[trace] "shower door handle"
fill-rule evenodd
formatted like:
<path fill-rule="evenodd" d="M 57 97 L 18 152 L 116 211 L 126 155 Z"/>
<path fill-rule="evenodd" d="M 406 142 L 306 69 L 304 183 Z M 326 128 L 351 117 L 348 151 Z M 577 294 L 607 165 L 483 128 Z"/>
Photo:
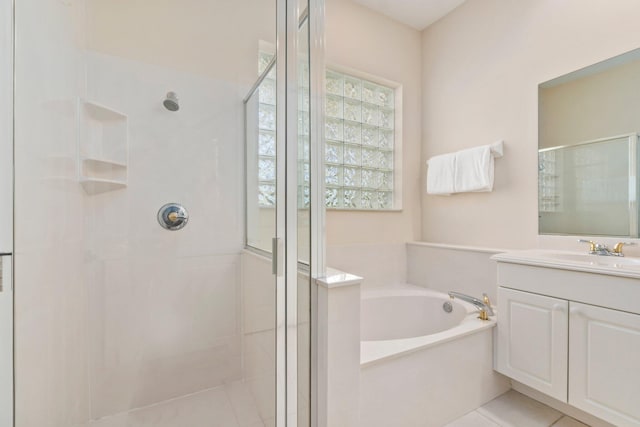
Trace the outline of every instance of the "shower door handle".
<path fill-rule="evenodd" d="M 272 273 L 278 277 L 282 277 L 283 270 L 280 256 L 283 250 L 283 246 L 282 239 L 273 237 L 272 240 Z"/>
<path fill-rule="evenodd" d="M 5 270 L 11 267 L 11 256 L 10 254 L 0 253 L 0 292 L 1 294 L 4 290 L 4 277 L 7 276 L 9 277 L 9 281 L 8 285 L 11 286 L 11 280 L 9 275 L 8 274 L 4 274 L 3 270 Z M 8 264 L 5 264 L 5 258 L 7 258 L 7 260 Z"/>

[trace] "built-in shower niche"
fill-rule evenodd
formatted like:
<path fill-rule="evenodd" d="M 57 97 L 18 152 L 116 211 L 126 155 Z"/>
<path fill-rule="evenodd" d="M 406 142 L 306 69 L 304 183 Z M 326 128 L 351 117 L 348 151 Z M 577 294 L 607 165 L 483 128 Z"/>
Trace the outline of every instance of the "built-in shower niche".
<path fill-rule="evenodd" d="M 96 194 L 121 189 L 127 187 L 128 145 L 128 119 L 126 115 L 94 102 L 80 99 L 78 107 L 79 115 L 78 149 L 79 155 L 79 181 L 88 194 Z"/>

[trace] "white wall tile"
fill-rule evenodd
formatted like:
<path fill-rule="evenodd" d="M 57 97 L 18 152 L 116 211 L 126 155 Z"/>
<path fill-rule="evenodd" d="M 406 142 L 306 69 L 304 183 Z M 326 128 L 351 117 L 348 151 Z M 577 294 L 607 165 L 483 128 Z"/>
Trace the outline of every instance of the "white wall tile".
<path fill-rule="evenodd" d="M 483 293 L 487 293 L 494 305 L 497 300 L 497 269 L 495 261 L 490 260 L 491 255 L 498 253 L 490 250 L 483 251 L 436 247 L 409 243 L 407 247 L 407 272 L 408 282 L 414 285 L 422 286 L 445 292 L 454 290 L 477 297 L 481 297 Z"/>
<path fill-rule="evenodd" d="M 271 271 L 271 260 L 251 252 L 246 251 L 241 254 L 242 272 L 243 327 L 245 333 L 249 333 L 266 330 L 273 329 L 275 325 L 275 316 L 276 312 L 275 299 L 275 279 Z"/>
<path fill-rule="evenodd" d="M 357 404 L 361 386 L 360 373 L 360 284 L 329 289 L 321 288 L 320 292 L 326 292 L 328 310 L 326 314 L 327 330 L 328 334 L 326 346 L 327 362 L 327 408 L 328 426 L 341 425 L 346 427 L 359 425 L 359 413 Z"/>
<path fill-rule="evenodd" d="M 0 7 L 1 25 L 5 30 L 0 37 L 0 67 L 2 71 L 0 79 L 0 90 L 2 97 L 0 104 L 0 203 L 1 209 L 0 214 L 0 253 L 13 253 L 13 209 L 9 209 L 13 204 L 13 83 L 13 47 L 14 43 L 12 30 L 13 22 L 13 3 L 5 2 Z"/>
<path fill-rule="evenodd" d="M 238 256 L 213 256 L 180 259 L 160 264 L 173 267 L 164 271 L 154 268 L 161 259 L 142 259 L 110 260 L 105 263 L 103 280 L 94 282 L 94 287 L 90 291 L 90 311 L 91 351 L 93 418 L 99 417 L 220 385 L 225 380 L 238 379 L 241 374 L 238 278 Z"/>
<path fill-rule="evenodd" d="M 404 243 L 364 244 L 340 245 L 331 245 L 327 247 L 327 266 L 363 277 L 363 288 L 386 286 L 406 283 L 406 248 Z"/>
<path fill-rule="evenodd" d="M 76 180 L 77 139 L 76 98 L 84 93 L 85 77 L 81 46 L 83 41 L 85 0 L 70 0 L 62 2 L 55 0 L 27 0 L 15 4 L 15 200 L 15 325 L 16 425 L 27 427 L 82 425 L 89 417 L 89 394 L 86 289 L 82 273 L 84 258 L 84 194 Z"/>
<path fill-rule="evenodd" d="M 275 20 L 263 19 L 274 6 L 255 1 L 255 24 L 232 43 L 215 33 L 228 34 L 247 13 L 244 7 L 225 7 L 225 13 L 217 13 L 219 5 L 199 5 L 202 9 L 171 5 L 144 6 L 98 0 L 28 1 L 16 5 L 17 40 L 16 61 L 16 216 L 16 274 L 20 293 L 16 296 L 17 424 L 26 427 L 84 425 L 88 420 L 205 389 L 240 378 L 242 371 L 242 319 L 239 252 L 243 246 L 243 121 L 242 98 L 256 77 L 258 40 L 275 36 Z M 77 182 L 77 99 L 88 99 L 123 113 L 128 119 L 128 185 L 125 189 L 89 196 Z M 185 204 L 191 216 L 187 227 L 176 233 L 163 230 L 155 220 L 159 206 L 173 201 Z M 193 31 L 175 30 L 180 23 L 212 31 L 206 41 L 209 55 L 193 47 Z M 179 93 L 181 111 L 172 114 L 161 106 L 168 90 Z M 178 49 L 167 47 L 165 38 L 190 42 Z M 267 306 L 256 318 L 259 322 L 274 316 Z M 169 32 L 154 17 L 171 20 L 173 31 Z M 198 11 L 217 11 L 203 22 Z M 188 416 L 171 424 L 192 425 Z M 274 388 L 264 386 L 262 395 L 274 394 Z M 226 57 L 222 68 L 220 51 L 234 53 Z M 174 20 L 175 13 L 185 13 L 183 20 Z M 142 28 L 154 28 L 152 38 Z M 273 354 L 264 349 L 267 360 Z"/>

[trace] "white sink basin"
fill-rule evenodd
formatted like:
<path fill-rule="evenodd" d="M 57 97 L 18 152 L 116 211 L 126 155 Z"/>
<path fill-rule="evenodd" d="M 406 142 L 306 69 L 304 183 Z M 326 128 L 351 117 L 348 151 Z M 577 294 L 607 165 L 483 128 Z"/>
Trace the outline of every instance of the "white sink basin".
<path fill-rule="evenodd" d="M 617 266 L 635 265 L 640 266 L 640 259 L 638 258 L 611 256 L 606 256 L 586 254 L 555 252 L 548 252 L 543 255 L 545 258 L 556 259 L 563 261 L 586 263 L 590 265 Z"/>
<path fill-rule="evenodd" d="M 528 250 L 524 251 L 517 251 L 494 255 L 492 259 L 503 262 L 532 265 L 546 267 L 563 268 L 565 269 L 587 271 L 598 273 L 640 278 L 640 258 L 632 257 L 626 257 L 591 255 L 586 253 L 551 250 Z"/>

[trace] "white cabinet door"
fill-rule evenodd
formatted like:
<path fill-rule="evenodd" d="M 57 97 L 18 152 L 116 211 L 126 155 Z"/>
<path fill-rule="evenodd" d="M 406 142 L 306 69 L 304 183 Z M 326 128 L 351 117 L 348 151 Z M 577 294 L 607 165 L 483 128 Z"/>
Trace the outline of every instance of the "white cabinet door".
<path fill-rule="evenodd" d="M 0 363 L 0 427 L 8 427 L 13 426 L 13 310 L 12 308 L 13 304 L 11 278 L 11 256 L 0 256 Z"/>
<path fill-rule="evenodd" d="M 496 370 L 513 379 L 549 395 L 563 402 L 567 402 L 568 317 L 568 301 L 500 287 L 498 291 L 498 308 Z"/>
<path fill-rule="evenodd" d="M 618 426 L 640 426 L 640 315 L 571 302 L 570 307 L 570 348 L 569 403 Z"/>

